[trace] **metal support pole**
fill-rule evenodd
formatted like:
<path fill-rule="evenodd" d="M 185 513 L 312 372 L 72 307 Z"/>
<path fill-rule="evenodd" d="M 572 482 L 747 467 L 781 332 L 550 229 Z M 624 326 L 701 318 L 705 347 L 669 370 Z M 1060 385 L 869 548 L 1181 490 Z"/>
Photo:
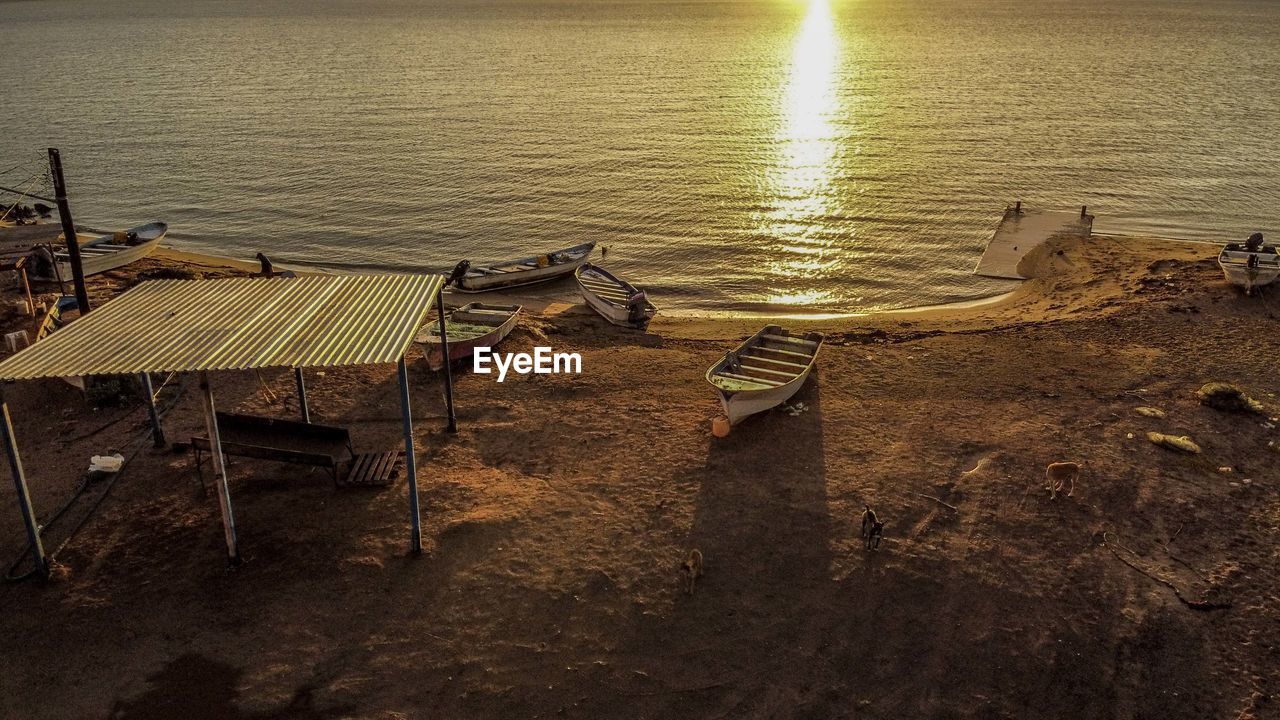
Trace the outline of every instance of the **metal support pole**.
<path fill-rule="evenodd" d="M 225 467 L 225 460 L 222 450 L 213 397 L 207 372 L 203 371 L 200 374 L 200 386 L 205 414 L 205 424 L 210 443 L 210 453 L 214 470 L 216 486 L 222 514 L 225 540 L 230 562 L 235 565 L 240 563 L 234 518 Z"/>
<path fill-rule="evenodd" d="M 306 393 L 306 388 L 303 373 L 303 369 L 299 367 L 294 370 L 300 410 L 301 418 L 304 423 L 311 423 L 309 410 Z"/>
<path fill-rule="evenodd" d="M 49 564 L 42 545 L 39 528 L 31 502 L 24 472 L 17 446 L 7 402 L 0 390 L 0 412 L 3 422 L 3 441 L 18 497 L 19 505 L 28 536 L 33 560 L 37 569 L 42 575 L 47 577 L 49 573 Z"/>
<path fill-rule="evenodd" d="M 419 496 L 418 492 L 409 387 L 406 363 L 402 356 L 397 365 L 397 369 L 403 418 L 403 431 L 405 446 L 405 459 L 408 482 L 411 525 L 411 552 L 420 553 L 422 548 L 421 537 Z"/>
<path fill-rule="evenodd" d="M 71 265 L 76 296 L 81 317 L 91 312 L 85 281 L 79 244 L 67 201 L 65 183 L 59 151 L 55 148 L 49 148 L 48 152 L 56 200 Z M 56 268 L 56 257 L 53 261 Z"/>
<path fill-rule="evenodd" d="M 451 372 L 451 366 L 447 333 L 446 313 L 443 298 L 442 290 L 437 290 L 436 301 L 438 312 L 438 321 L 442 356 L 444 360 L 445 390 L 448 416 L 447 433 L 457 433 L 456 417 L 453 399 L 453 386 Z"/>
<path fill-rule="evenodd" d="M 152 431 L 154 448 L 165 448 L 166 442 L 163 430 L 155 403 L 155 393 L 149 373 L 144 372 L 139 375 L 147 406 Z"/>

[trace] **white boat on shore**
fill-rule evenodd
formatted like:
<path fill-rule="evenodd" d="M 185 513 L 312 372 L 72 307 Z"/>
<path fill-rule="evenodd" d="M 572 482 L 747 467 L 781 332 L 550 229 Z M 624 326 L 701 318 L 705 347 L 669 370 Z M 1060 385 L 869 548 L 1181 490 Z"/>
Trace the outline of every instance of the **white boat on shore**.
<path fill-rule="evenodd" d="M 708 370 L 706 378 L 716 390 L 730 424 L 736 424 L 746 417 L 772 408 L 791 398 L 804 384 L 816 362 L 816 358 L 823 342 L 823 334 L 815 332 L 795 334 L 777 325 L 768 325 L 744 342 L 735 350 L 728 353 Z"/>
<path fill-rule="evenodd" d="M 657 312 L 657 307 L 650 302 L 643 291 L 603 269 L 590 263 L 585 263 L 576 270 L 575 275 L 582 297 L 587 304 L 612 324 L 644 330 Z"/>
<path fill-rule="evenodd" d="M 450 363 L 471 356 L 477 347 L 493 347 L 508 335 L 516 325 L 522 305 L 491 305 L 477 302 L 468 304 L 451 312 L 447 317 L 446 329 Z M 438 319 L 425 324 L 415 339 L 417 343 L 424 345 L 426 359 L 430 368 L 438 372 L 444 365 Z"/>
<path fill-rule="evenodd" d="M 595 242 L 590 242 L 541 255 L 483 266 L 472 266 L 458 281 L 456 287 L 461 292 L 481 292 L 549 281 L 572 273 L 587 260 L 595 246 Z"/>
<path fill-rule="evenodd" d="M 164 238 L 167 232 L 167 223 L 153 222 L 119 232 L 101 235 L 91 239 L 79 239 L 79 243 L 83 273 L 86 277 L 124 266 L 148 256 Z M 72 277 L 69 252 L 65 248 L 52 248 L 41 244 L 33 249 L 34 269 L 33 278 L 51 281 L 69 281 Z"/>
<path fill-rule="evenodd" d="M 1218 258 L 1218 263 L 1229 283 L 1244 288 L 1247 294 L 1252 294 L 1253 290 L 1270 284 L 1280 276 L 1280 252 L 1275 245 L 1264 245 L 1261 234 L 1256 234 L 1245 243 L 1229 243 L 1225 245 Z"/>

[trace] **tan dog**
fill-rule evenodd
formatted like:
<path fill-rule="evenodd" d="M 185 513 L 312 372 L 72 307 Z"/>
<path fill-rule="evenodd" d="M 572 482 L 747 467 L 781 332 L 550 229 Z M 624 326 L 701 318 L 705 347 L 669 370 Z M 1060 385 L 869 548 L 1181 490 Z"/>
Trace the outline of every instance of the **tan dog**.
<path fill-rule="evenodd" d="M 686 592 L 690 596 L 694 595 L 696 580 L 704 574 L 704 562 L 702 552 L 695 548 L 690 553 L 687 559 L 682 563 L 681 572 L 684 576 L 684 581 Z"/>
<path fill-rule="evenodd" d="M 1056 462 L 1048 465 L 1046 469 L 1046 484 L 1051 496 L 1051 500 L 1056 500 L 1057 493 L 1069 482 L 1070 488 L 1066 494 L 1068 498 L 1073 495 L 1075 482 L 1079 477 L 1081 466 L 1075 462 Z"/>

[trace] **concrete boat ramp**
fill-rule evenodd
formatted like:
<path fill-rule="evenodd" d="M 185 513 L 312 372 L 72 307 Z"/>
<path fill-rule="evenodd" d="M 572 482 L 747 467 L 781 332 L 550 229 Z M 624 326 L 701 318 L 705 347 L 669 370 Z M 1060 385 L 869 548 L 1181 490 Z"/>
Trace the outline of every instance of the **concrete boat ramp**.
<path fill-rule="evenodd" d="M 1079 212 L 1031 210 L 1025 209 L 1020 201 L 1013 206 L 1007 208 L 985 251 L 975 267 L 974 274 L 987 277 L 1022 280 L 1028 279 L 1018 272 L 1018 265 L 1026 254 L 1052 238 L 1066 236 L 1087 238 L 1091 235 L 1093 216 L 1087 213 L 1087 208 L 1082 206 Z"/>

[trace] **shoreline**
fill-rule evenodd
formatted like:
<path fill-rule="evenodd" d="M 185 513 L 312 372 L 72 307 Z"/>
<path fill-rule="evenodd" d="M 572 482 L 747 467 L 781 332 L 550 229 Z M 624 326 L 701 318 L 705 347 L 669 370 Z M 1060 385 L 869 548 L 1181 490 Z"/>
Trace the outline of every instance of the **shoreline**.
<path fill-rule="evenodd" d="M 660 311 L 658 317 L 668 321 L 697 324 L 723 322 L 735 324 L 773 320 L 806 324 L 827 324 L 842 321 L 874 321 L 880 318 L 905 317 L 926 320 L 939 316 L 952 316 L 958 313 L 996 309 L 1016 300 L 1033 279 L 1019 281 L 1009 280 L 1015 285 L 1009 290 L 990 295 L 947 302 L 871 311 L 826 309 L 810 311 L 682 309 Z M 551 291 L 549 283 L 505 292 L 501 290 L 485 294 L 489 299 L 522 304 L 531 311 L 539 314 L 564 312 L 567 306 L 582 304 L 575 289 L 561 287 Z M 211 271 L 232 270 L 239 272 L 255 272 L 260 268 L 258 262 L 182 249 L 168 244 L 161 244 L 150 257 Z M 1154 243 L 1209 247 L 1216 247 L 1217 243 L 1192 239 L 1095 232 L 1090 241 Z M 286 263 L 275 265 L 280 270 L 291 270 L 299 274 L 320 274 L 339 271 L 325 266 L 294 266 Z M 446 301 L 457 303 L 469 302 L 470 295 L 458 294 L 445 290 Z M 80 230 L 87 233 L 105 232 L 82 225 Z M 40 225 L 52 226 L 54 235 L 61 234 L 58 226 L 47 222 Z M 1 240 L 11 228 L 0 228 Z"/>
<path fill-rule="evenodd" d="M 823 321 L 863 318 L 889 314 L 914 314 L 935 311 L 975 308 L 1001 302 L 1016 292 L 1017 288 L 993 295 L 947 302 L 874 311 L 840 310 L 793 311 L 772 311 L 680 309 L 660 312 L 667 317 L 690 320 L 772 320 Z M 179 262 L 210 268 L 224 267 L 253 272 L 258 271 L 258 264 L 228 257 L 185 250 L 162 244 L 154 254 Z M 510 292 L 496 291 L 482 294 L 487 297 L 529 301 L 535 305 L 552 306 L 560 304 L 565 293 L 555 291 L 537 292 L 541 288 L 556 284 L 554 281 L 541 286 L 535 285 Z M 286 269 L 301 274 L 315 274 L 335 272 L 340 270 L 321 266 L 297 266 L 286 264 L 276 264 L 277 269 Z M 464 300 L 471 294 L 456 294 L 446 290 L 446 299 Z M 576 299 L 576 291 L 570 291 Z"/>

